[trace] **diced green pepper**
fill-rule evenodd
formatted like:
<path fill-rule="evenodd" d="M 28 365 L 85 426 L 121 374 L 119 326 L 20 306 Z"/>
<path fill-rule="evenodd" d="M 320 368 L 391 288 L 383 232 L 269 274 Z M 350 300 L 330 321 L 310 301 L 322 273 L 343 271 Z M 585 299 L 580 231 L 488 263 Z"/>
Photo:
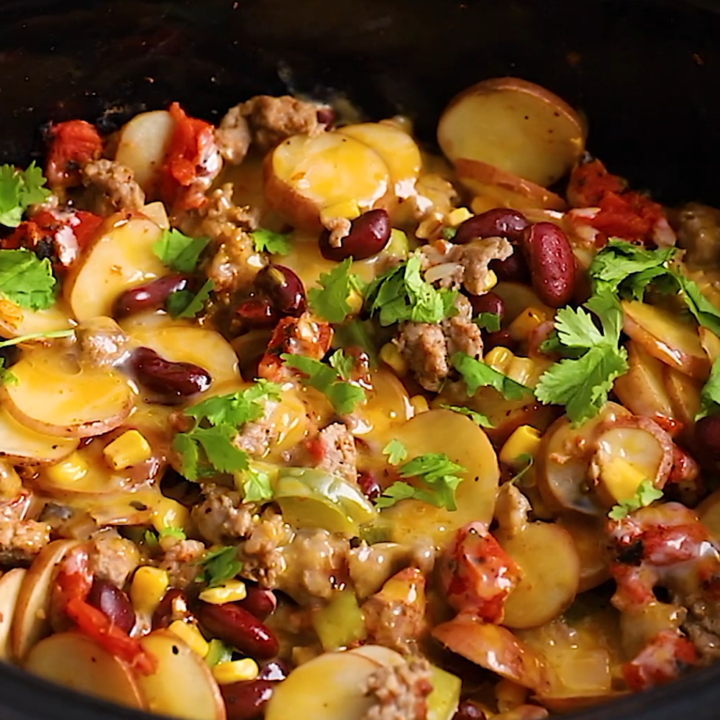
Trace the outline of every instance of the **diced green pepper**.
<path fill-rule="evenodd" d="M 354 592 L 349 587 L 337 592 L 326 606 L 316 611 L 313 616 L 313 625 L 325 652 L 346 648 L 364 639 L 367 634 L 363 615 Z"/>
<path fill-rule="evenodd" d="M 212 639 L 209 643 L 209 649 L 205 659 L 207 664 L 212 667 L 222 662 L 226 662 L 232 660 L 232 649 L 226 645 L 221 641 L 217 639 Z"/>

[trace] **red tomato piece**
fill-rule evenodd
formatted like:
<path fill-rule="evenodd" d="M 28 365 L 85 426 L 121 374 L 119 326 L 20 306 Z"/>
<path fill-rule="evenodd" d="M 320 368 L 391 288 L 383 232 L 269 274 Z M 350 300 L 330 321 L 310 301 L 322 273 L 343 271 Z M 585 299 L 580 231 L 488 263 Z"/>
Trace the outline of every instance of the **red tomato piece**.
<path fill-rule="evenodd" d="M 629 688 L 634 691 L 641 691 L 665 684 L 679 677 L 681 673 L 689 667 L 697 664 L 698 660 L 697 654 L 694 646 L 688 639 L 673 631 L 663 631 L 653 638 L 635 658 L 623 666 L 623 676 Z"/>
<path fill-rule="evenodd" d="M 69 187 L 81 184 L 80 167 L 101 156 L 103 145 L 102 140 L 96 128 L 91 124 L 82 120 L 74 120 L 54 125 L 50 131 L 51 140 L 46 171 L 51 186 Z"/>

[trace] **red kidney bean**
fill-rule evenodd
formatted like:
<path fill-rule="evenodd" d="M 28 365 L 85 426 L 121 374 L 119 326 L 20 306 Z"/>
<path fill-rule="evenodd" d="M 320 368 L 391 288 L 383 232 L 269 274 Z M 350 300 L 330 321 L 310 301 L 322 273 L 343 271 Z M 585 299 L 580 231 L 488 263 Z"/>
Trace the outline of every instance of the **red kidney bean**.
<path fill-rule="evenodd" d="M 486 715 L 483 710 L 482 710 L 470 701 L 464 700 L 460 704 L 452 720 L 486 720 Z"/>
<path fill-rule="evenodd" d="M 560 228 L 551 223 L 541 222 L 533 225 L 526 229 L 523 235 L 522 247 L 530 269 L 533 288 L 542 302 L 551 307 L 558 308 L 568 303 L 573 297 L 576 284 L 576 265 L 572 248 L 566 235 Z"/>
<path fill-rule="evenodd" d="M 174 620 L 193 620 L 193 615 L 189 609 L 189 601 L 184 591 L 178 588 L 171 588 L 166 593 L 153 614 L 152 623 L 153 629 L 158 629 L 167 628 Z"/>
<path fill-rule="evenodd" d="M 374 473 L 367 471 L 359 471 L 358 476 L 358 484 L 361 490 L 370 502 L 374 503 L 381 494 L 382 493 L 382 489 Z"/>
<path fill-rule="evenodd" d="M 252 614 L 238 605 L 231 603 L 216 605 L 201 603 L 199 608 L 198 619 L 211 636 L 216 637 L 250 656 L 261 659 L 268 659 L 273 657 L 278 653 L 279 645 L 277 638 L 267 626 Z"/>
<path fill-rule="evenodd" d="M 702 453 L 715 460 L 720 460 L 720 415 L 704 417 L 696 423 L 695 430 L 695 438 L 698 443 Z"/>
<path fill-rule="evenodd" d="M 278 682 L 262 679 L 252 681 L 221 685 L 220 689 L 225 703 L 227 714 L 227 720 L 253 720 L 262 716 L 265 708 L 273 693 Z"/>
<path fill-rule="evenodd" d="M 496 208 L 474 216 L 463 222 L 458 228 L 451 242 L 457 244 L 466 244 L 479 238 L 496 237 L 503 237 L 512 242 L 520 242 L 524 230 L 528 227 L 529 223 L 523 214 L 517 211 L 505 208 Z"/>
<path fill-rule="evenodd" d="M 135 625 L 136 617 L 131 602 L 126 593 L 107 580 L 95 579 L 87 599 L 88 603 L 102 611 L 116 626 L 124 632 L 129 633 Z"/>
<path fill-rule="evenodd" d="M 264 620 L 272 614 L 277 609 L 277 599 L 273 591 L 253 586 L 247 586 L 247 597 L 238 603 L 243 608 L 260 620 Z"/>
<path fill-rule="evenodd" d="M 489 333 L 484 337 L 484 348 L 485 352 L 499 346 L 506 347 L 512 349 L 515 347 L 515 342 L 512 338 L 508 330 L 501 330 L 500 331 Z"/>
<path fill-rule="evenodd" d="M 382 251 L 387 244 L 391 234 L 392 228 L 389 215 L 384 209 L 376 209 L 365 212 L 352 222 L 350 232 L 342 241 L 341 247 L 334 247 L 330 245 L 330 232 L 326 230 L 321 234 L 319 241 L 320 251 L 324 258 L 333 261 L 340 262 L 350 257 L 356 260 L 366 259 Z"/>
<path fill-rule="evenodd" d="M 188 396 L 209 389 L 212 378 L 208 372 L 195 364 L 184 362 L 174 362 L 166 360 L 153 350 L 142 346 L 134 351 L 131 358 L 131 365 L 139 383 L 148 390 L 162 395 L 179 396 Z"/>
<path fill-rule="evenodd" d="M 280 660 L 272 660 L 265 663 L 261 666 L 258 678 L 259 679 L 274 681 L 282 681 L 289 675 L 290 669 L 284 661 Z"/>
<path fill-rule="evenodd" d="M 317 110 L 317 122 L 321 124 L 325 125 L 327 130 L 331 130 L 335 123 L 336 118 L 336 114 L 333 108 L 329 107 L 322 107 Z"/>
<path fill-rule="evenodd" d="M 154 310 L 163 307 L 168 297 L 174 292 L 187 289 L 190 280 L 187 276 L 179 274 L 174 274 L 161 277 L 144 284 L 125 291 L 117 298 L 114 304 L 113 314 L 117 319 L 145 311 Z"/>
<path fill-rule="evenodd" d="M 511 256 L 504 260 L 495 260 L 491 262 L 490 267 L 496 274 L 499 280 L 507 282 L 514 282 L 525 283 L 529 281 L 530 277 L 530 272 L 524 257 L 516 246 L 515 250 Z"/>
<path fill-rule="evenodd" d="M 266 297 L 277 311 L 283 315 L 298 317 L 305 311 L 307 304 L 303 283 L 294 271 L 287 267 L 275 264 L 271 264 L 262 269 L 258 274 L 255 283 L 257 288 Z"/>
<path fill-rule="evenodd" d="M 236 316 L 240 319 L 245 327 L 253 329 L 271 327 L 275 325 L 280 320 L 280 315 L 273 306 L 269 299 L 262 297 L 250 297 L 240 302 L 236 308 L 235 312 Z"/>
<path fill-rule="evenodd" d="M 501 321 L 504 317 L 505 307 L 504 301 L 500 296 L 493 292 L 489 292 L 478 296 L 469 296 L 469 300 L 471 304 L 474 316 L 483 313 L 491 313 L 499 316 Z"/>

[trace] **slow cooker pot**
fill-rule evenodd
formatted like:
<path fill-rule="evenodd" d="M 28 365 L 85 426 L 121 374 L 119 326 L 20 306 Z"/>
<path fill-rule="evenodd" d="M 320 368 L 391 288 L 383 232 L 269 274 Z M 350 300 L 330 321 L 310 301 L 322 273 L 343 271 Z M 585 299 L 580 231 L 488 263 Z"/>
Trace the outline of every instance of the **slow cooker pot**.
<path fill-rule="evenodd" d="M 43 0 L 5 0 L 0 3 L 0 162 L 24 163 L 42 154 L 42 128 L 48 121 L 83 117 L 110 131 L 141 110 L 163 107 L 178 99 L 192 114 L 216 121 L 229 106 L 254 94 L 300 92 L 325 100 L 343 94 L 372 119 L 403 112 L 415 118 L 420 138 L 432 144 L 438 114 L 453 93 L 483 78 L 509 74 L 535 81 L 555 91 L 588 115 L 591 149 L 611 168 L 669 205 L 693 199 L 719 206 L 720 128 L 720 1 L 667 2 L 646 0 Z M 0 668 L 0 720 L 140 720 L 152 717 L 72 693 L 5 665 Z M 577 719 L 704 720 L 720 717 L 720 666 L 696 672 L 669 686 L 586 710 Z"/>

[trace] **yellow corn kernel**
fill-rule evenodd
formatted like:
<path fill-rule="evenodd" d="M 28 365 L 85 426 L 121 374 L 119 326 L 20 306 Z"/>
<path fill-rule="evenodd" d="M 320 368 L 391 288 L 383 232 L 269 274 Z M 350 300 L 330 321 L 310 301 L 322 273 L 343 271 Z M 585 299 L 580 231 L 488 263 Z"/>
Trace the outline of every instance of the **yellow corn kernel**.
<path fill-rule="evenodd" d="M 481 294 L 486 293 L 493 289 L 498 283 L 498 278 L 496 274 L 493 270 L 488 270 L 485 278 L 485 282 L 481 290 Z"/>
<path fill-rule="evenodd" d="M 400 377 L 406 375 L 408 371 L 408 364 L 407 362 L 398 349 L 393 343 L 387 343 L 380 349 L 380 358 L 385 363 Z"/>
<path fill-rule="evenodd" d="M 499 460 L 514 469 L 520 470 L 528 464 L 522 457 L 528 455 L 534 458 L 538 451 L 541 441 L 541 433 L 535 428 L 528 425 L 524 425 L 517 428 L 510 436 L 502 447 L 499 454 Z"/>
<path fill-rule="evenodd" d="M 156 531 L 161 532 L 170 528 L 174 528 L 185 529 L 189 523 L 190 517 L 189 510 L 178 502 L 170 498 L 162 497 L 156 504 L 153 513 L 152 520 L 152 524 Z"/>
<path fill-rule="evenodd" d="M 360 209 L 356 200 L 352 199 L 346 201 L 340 202 L 325 208 L 320 212 L 320 218 L 323 225 L 334 219 L 343 218 L 350 220 L 354 220 L 361 214 Z"/>
<path fill-rule="evenodd" d="M 169 578 L 167 572 L 158 568 L 147 566 L 142 566 L 135 572 L 130 589 L 130 596 L 134 609 L 140 614 L 152 614 L 158 606 L 165 594 L 169 585 Z"/>
<path fill-rule="evenodd" d="M 360 293 L 353 289 L 348 296 L 346 301 L 349 307 L 349 315 L 352 316 L 359 314 L 363 307 L 364 302 L 364 298 Z"/>
<path fill-rule="evenodd" d="M 410 398 L 410 403 L 412 406 L 416 415 L 425 412 L 429 410 L 429 405 L 427 400 L 424 396 L 420 395 L 415 395 Z"/>
<path fill-rule="evenodd" d="M 497 371 L 506 374 L 506 371 L 515 356 L 508 348 L 501 346 L 497 346 L 490 351 L 485 357 L 485 363 Z"/>
<path fill-rule="evenodd" d="M 420 222 L 415 234 L 417 238 L 427 240 L 436 237 L 442 232 L 443 224 L 443 217 L 438 213 L 433 213 L 431 216 Z"/>
<path fill-rule="evenodd" d="M 103 455 L 108 463 L 113 469 L 118 470 L 124 469 L 141 463 L 149 459 L 152 454 L 152 448 L 144 436 L 138 430 L 128 430 L 106 446 L 103 451 Z"/>
<path fill-rule="evenodd" d="M 75 451 L 69 455 L 66 459 L 47 468 L 46 473 L 47 477 L 54 485 L 71 488 L 74 483 L 83 479 L 90 469 L 85 459 L 79 452 Z"/>
<path fill-rule="evenodd" d="M 600 482 L 615 503 L 634 497 L 639 487 L 647 475 L 639 470 L 625 459 L 618 457 L 613 457 L 608 462 L 603 464 L 600 478 Z"/>
<path fill-rule="evenodd" d="M 245 599 L 247 595 L 247 590 L 245 584 L 239 580 L 230 580 L 219 586 L 205 589 L 199 595 L 200 600 L 212 604 L 220 605 Z"/>
<path fill-rule="evenodd" d="M 239 682 L 255 680 L 259 674 L 259 668 L 255 660 L 251 658 L 245 658 L 240 660 L 223 662 L 216 664 L 212 669 L 212 673 L 216 681 L 221 685 L 230 684 Z"/>
<path fill-rule="evenodd" d="M 176 620 L 169 625 L 168 630 L 188 645 L 195 653 L 204 658 L 207 654 L 209 650 L 209 644 L 202 635 L 195 625 L 178 620 Z"/>
<path fill-rule="evenodd" d="M 511 361 L 506 368 L 506 375 L 516 382 L 528 386 L 532 386 L 536 370 L 536 365 L 533 359 L 515 356 Z"/>
<path fill-rule="evenodd" d="M 513 340 L 517 342 L 526 340 L 533 331 L 542 323 L 550 319 L 547 313 L 540 309 L 532 307 L 528 307 L 519 314 L 508 327 L 508 331 Z"/>
<path fill-rule="evenodd" d="M 447 215 L 446 220 L 449 226 L 454 227 L 458 226 L 473 216 L 473 214 L 466 207 L 460 207 L 453 210 Z"/>

